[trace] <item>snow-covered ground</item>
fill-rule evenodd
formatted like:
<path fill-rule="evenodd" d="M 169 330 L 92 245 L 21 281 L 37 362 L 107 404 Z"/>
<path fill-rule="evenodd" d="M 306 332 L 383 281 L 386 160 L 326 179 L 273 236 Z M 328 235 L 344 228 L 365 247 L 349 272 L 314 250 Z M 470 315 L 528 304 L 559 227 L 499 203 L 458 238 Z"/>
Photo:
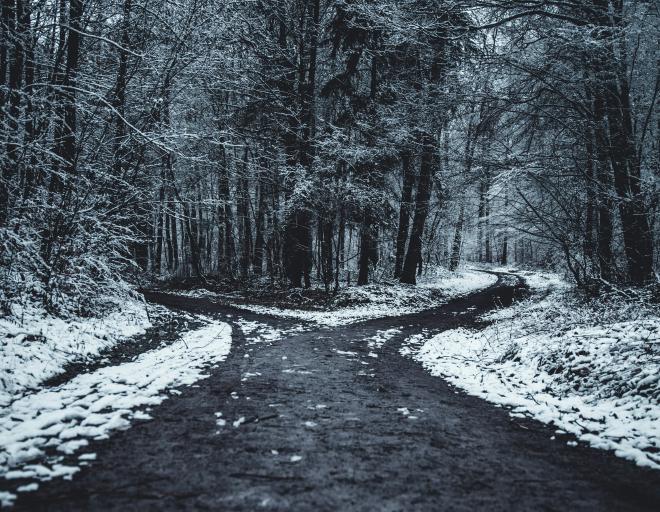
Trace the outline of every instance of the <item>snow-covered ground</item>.
<path fill-rule="evenodd" d="M 17 492 L 36 490 L 38 480 L 50 480 L 57 477 L 69 478 L 90 460 L 96 459 L 94 453 L 83 453 L 72 464 L 70 456 L 89 444 L 90 440 L 106 439 L 112 431 L 129 427 L 132 421 L 151 419 L 148 413 L 151 407 L 159 404 L 171 394 L 179 394 L 177 387 L 192 384 L 207 377 L 206 369 L 215 366 L 226 358 L 231 346 L 231 327 L 226 323 L 205 319 L 206 325 L 199 329 L 187 332 L 178 341 L 161 348 L 143 353 L 132 362 L 102 368 L 90 373 L 82 374 L 62 385 L 24 396 L 0 412 L 0 477 L 11 480 L 35 480 L 17 488 Z M 6 505 L 13 500 L 11 493 L 5 493 L 0 498 Z"/>
<path fill-rule="evenodd" d="M 522 273 L 536 294 L 531 298 L 485 316 L 491 323 L 482 330 L 454 329 L 432 337 L 419 336 L 408 340 L 401 353 L 418 359 L 432 374 L 440 376 L 469 393 L 510 408 L 512 416 L 528 416 L 557 427 L 557 434 L 569 432 L 591 446 L 609 450 L 640 465 L 660 469 L 660 319 L 655 310 L 641 302 L 608 301 L 588 302 L 576 297 L 558 276 L 535 273 Z"/>
<path fill-rule="evenodd" d="M 0 318 L 0 407 L 5 407 L 18 396 L 27 391 L 36 389 L 41 382 L 62 372 L 67 364 L 73 361 L 95 356 L 124 338 L 144 333 L 152 325 L 145 304 L 137 299 L 122 304 L 121 309 L 101 318 L 71 319 L 58 318 L 45 314 L 43 310 L 31 309 L 23 309 L 14 305 L 13 316 Z"/>
<path fill-rule="evenodd" d="M 417 286 L 398 284 L 356 286 L 350 287 L 340 292 L 333 302 L 334 306 L 329 310 L 313 310 L 291 309 L 249 304 L 233 304 L 233 306 L 257 313 L 301 320 L 323 326 L 333 327 L 375 318 L 389 317 L 413 313 L 440 306 L 451 299 L 474 292 L 492 285 L 497 281 L 497 277 L 492 274 L 471 270 L 434 275 L 422 280 Z"/>

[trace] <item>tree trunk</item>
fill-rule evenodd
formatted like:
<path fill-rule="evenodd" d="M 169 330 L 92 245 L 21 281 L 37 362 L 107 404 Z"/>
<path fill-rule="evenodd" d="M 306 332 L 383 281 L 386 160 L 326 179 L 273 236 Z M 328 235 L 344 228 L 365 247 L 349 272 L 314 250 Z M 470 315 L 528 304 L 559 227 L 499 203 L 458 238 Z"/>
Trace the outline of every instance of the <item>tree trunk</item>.
<path fill-rule="evenodd" d="M 62 99 L 64 103 L 64 113 L 63 120 L 59 127 L 60 136 L 57 142 L 55 153 L 66 163 L 64 170 L 67 176 L 74 175 L 76 171 L 76 126 L 77 110 L 75 89 L 77 82 L 82 26 L 83 0 L 70 0 L 69 9 L 69 28 L 67 32 L 67 64 L 62 85 Z M 56 191 L 61 191 L 63 184 L 56 186 Z"/>
<path fill-rule="evenodd" d="M 119 61 L 113 99 L 112 103 L 115 110 L 115 129 L 114 138 L 113 173 L 115 177 L 122 177 L 125 165 L 125 150 L 124 145 L 126 141 L 126 128 L 124 119 L 126 99 L 126 91 L 128 83 L 128 48 L 130 44 L 130 20 L 132 5 L 132 0 L 124 0 L 121 39 L 121 47 L 119 50 Z"/>
<path fill-rule="evenodd" d="M 219 205 L 218 209 L 219 225 L 218 250 L 218 271 L 220 275 L 224 275 L 229 277 L 233 276 L 234 260 L 233 212 L 231 206 L 230 187 L 229 172 L 227 163 L 226 152 L 224 145 L 220 145 L 221 156 L 218 169 L 218 195 Z"/>
<path fill-rule="evenodd" d="M 394 275 L 395 279 L 400 276 L 403 264 L 410 220 L 412 194 L 415 181 L 415 174 L 411 162 L 411 155 L 409 151 L 405 151 L 401 154 L 403 177 L 403 182 L 396 242 L 396 249 Z"/>
<path fill-rule="evenodd" d="M 464 218 L 465 203 L 463 198 L 461 198 L 459 214 L 455 229 L 449 266 L 449 271 L 456 271 L 460 263 Z"/>
<path fill-rule="evenodd" d="M 593 105 L 595 128 L 595 139 L 597 159 L 597 177 L 598 181 L 597 202 L 598 209 L 597 242 L 597 260 L 601 278 L 610 282 L 614 277 L 614 261 L 612 249 L 613 225 L 612 219 L 613 205 L 612 197 L 613 191 L 610 164 L 607 154 L 608 141 L 606 132 L 605 107 L 602 97 L 596 95 Z"/>
<path fill-rule="evenodd" d="M 65 32 L 63 21 L 63 9 L 60 14 L 61 33 L 66 32 L 66 66 L 63 76 L 59 78 L 59 99 L 62 103 L 62 116 L 54 128 L 55 143 L 51 179 L 49 186 L 50 194 L 62 194 L 57 207 L 57 212 L 49 226 L 44 232 L 41 245 L 41 252 L 42 258 L 51 268 L 55 267 L 51 261 L 52 252 L 55 242 L 64 236 L 65 214 L 68 210 L 66 194 L 62 193 L 69 184 L 63 180 L 62 176 L 69 178 L 76 174 L 76 158 L 77 154 L 76 139 L 76 122 L 77 114 L 76 93 L 77 75 L 79 62 L 83 9 L 83 0 L 70 0 L 69 6 L 68 27 Z M 63 173 L 60 172 L 61 162 L 64 162 Z M 75 225 L 69 228 L 74 229 Z"/>
<path fill-rule="evenodd" d="M 371 219 L 366 217 L 361 226 L 360 241 L 360 249 L 358 267 L 358 276 L 357 285 L 360 286 L 367 285 L 369 278 L 369 270 L 370 254 L 372 250 L 372 237 L 373 239 Z"/>
<path fill-rule="evenodd" d="M 165 189 L 163 184 L 159 188 L 158 204 L 156 214 L 156 225 L 155 248 L 155 257 L 153 269 L 155 274 L 159 275 L 161 271 L 162 265 L 163 234 L 164 230 L 164 223 L 165 217 L 164 213 L 165 201 Z"/>
<path fill-rule="evenodd" d="M 333 251 L 334 223 L 332 217 L 327 217 L 322 219 L 321 236 L 321 261 L 322 277 L 324 284 L 326 293 L 328 292 L 333 278 Z"/>
<path fill-rule="evenodd" d="M 169 228 L 168 246 L 169 254 L 169 270 L 175 273 L 179 265 L 178 254 L 178 235 L 176 217 L 177 219 L 176 210 L 176 203 L 172 197 L 168 203 L 168 214 L 167 216 Z"/>
<path fill-rule="evenodd" d="M 337 247 L 335 259 L 335 276 L 334 293 L 338 291 L 339 287 L 340 269 L 343 269 L 345 258 L 344 254 L 345 248 L 345 216 L 343 208 L 340 208 L 339 212 L 338 235 Z"/>
<path fill-rule="evenodd" d="M 595 175 L 593 131 L 589 129 L 586 135 L 586 142 L 585 181 L 586 196 L 585 215 L 584 240 L 583 249 L 585 262 L 592 266 L 594 255 L 594 227 L 596 223 L 594 218 L 596 201 L 596 193 L 594 185 L 595 181 Z"/>
<path fill-rule="evenodd" d="M 267 189 L 263 177 L 260 177 L 258 193 L 259 194 L 256 220 L 255 225 L 256 234 L 255 235 L 255 239 L 253 259 L 253 270 L 256 275 L 261 275 L 263 271 L 263 260 L 265 239 L 264 234 L 264 228 L 267 205 Z"/>
<path fill-rule="evenodd" d="M 248 169 L 248 149 L 246 145 L 244 152 L 242 170 L 238 181 L 239 199 L 239 209 L 238 213 L 239 231 L 239 240 L 241 248 L 240 261 L 240 270 L 242 278 L 247 278 L 251 259 L 252 241 L 251 212 L 251 206 L 249 190 Z"/>
<path fill-rule="evenodd" d="M 198 240 L 197 239 L 197 220 L 195 216 L 195 205 L 190 205 L 183 201 L 184 225 L 186 231 L 191 258 L 192 269 L 196 277 L 204 280 L 201 263 Z"/>
<path fill-rule="evenodd" d="M 0 177 L 0 226 L 4 226 L 7 221 L 9 206 L 16 187 L 14 183 L 18 165 L 19 141 L 18 121 L 19 117 L 24 63 L 24 45 L 26 33 L 24 25 L 23 0 L 10 0 L 7 7 L 3 5 L 3 21 L 7 23 L 3 31 L 9 34 L 13 40 L 13 58 L 9 67 L 9 74 L 7 82 L 8 100 L 7 129 L 8 137 L 6 147 L 6 162 Z M 12 39 L 8 38 L 3 41 L 8 42 Z M 0 43 L 4 47 L 6 42 Z"/>
<path fill-rule="evenodd" d="M 416 284 L 416 270 L 421 254 L 422 237 L 429 208 L 429 202 L 432 186 L 433 163 L 435 156 L 435 145 L 433 137 L 429 134 L 422 135 L 422 151 L 420 168 L 420 172 L 415 203 L 415 209 L 412 227 L 408 244 L 408 248 L 400 278 L 401 283 Z"/>
<path fill-rule="evenodd" d="M 490 190 L 490 171 L 486 168 L 480 182 L 480 188 L 478 220 L 478 234 L 479 256 L 479 261 L 487 263 L 492 263 L 492 258 L 491 239 L 489 226 L 490 204 L 489 198 Z"/>
<path fill-rule="evenodd" d="M 636 285 L 642 285 L 654 280 L 653 265 L 653 236 L 650 228 L 647 209 L 641 187 L 641 167 L 637 150 L 633 123 L 626 55 L 618 54 L 625 45 L 623 39 L 626 35 L 623 19 L 623 2 L 610 3 L 606 0 L 593 0 L 597 10 L 596 22 L 598 26 L 597 34 L 603 45 L 603 50 L 594 61 L 599 81 L 594 99 L 604 99 L 605 103 L 609 141 L 608 148 L 614 176 L 614 187 L 616 191 L 624 241 L 624 251 L 626 256 L 629 280 Z"/>

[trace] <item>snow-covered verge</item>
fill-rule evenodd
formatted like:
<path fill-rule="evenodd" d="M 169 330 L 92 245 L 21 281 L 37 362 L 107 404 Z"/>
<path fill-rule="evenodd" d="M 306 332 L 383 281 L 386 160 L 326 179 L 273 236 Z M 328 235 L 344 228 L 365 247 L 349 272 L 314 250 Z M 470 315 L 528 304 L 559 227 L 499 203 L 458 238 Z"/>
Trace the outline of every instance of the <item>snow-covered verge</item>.
<path fill-rule="evenodd" d="M 176 387 L 192 384 L 207 377 L 206 369 L 215 366 L 226 358 L 231 346 L 231 327 L 225 323 L 207 319 L 204 327 L 187 333 L 179 340 L 162 348 L 143 353 L 132 362 L 102 368 L 90 373 L 79 375 L 65 384 L 25 396 L 15 401 L 0 414 L 0 477 L 10 480 L 20 480 L 23 485 L 16 487 L 18 492 L 37 489 L 38 484 L 26 480 L 50 480 L 57 477 L 69 478 L 78 471 L 80 466 L 95 458 L 93 453 L 81 454 L 73 464 L 63 456 L 70 456 L 93 440 L 105 439 L 113 430 L 129 428 L 131 421 L 151 419 L 148 413 L 151 407 L 159 404 L 168 397 L 166 390 L 171 394 L 180 394 Z M 0 498 L 6 504 L 10 504 L 16 496 L 6 491 Z"/>
<path fill-rule="evenodd" d="M 439 275 L 435 274 L 423 280 L 416 286 L 396 283 L 349 287 L 340 292 L 333 300 L 328 309 L 322 310 L 313 310 L 291 309 L 251 304 L 234 303 L 233 306 L 257 313 L 301 320 L 324 326 L 332 327 L 375 318 L 381 318 L 413 313 L 440 306 L 451 299 L 474 292 L 492 285 L 497 281 L 497 275 L 471 270 L 463 271 Z"/>
<path fill-rule="evenodd" d="M 532 289 L 545 292 L 484 317 L 492 323 L 482 330 L 457 329 L 444 332 L 429 339 L 411 338 L 401 352 L 420 361 L 432 374 L 440 376 L 469 393 L 510 408 L 512 416 L 528 416 L 557 427 L 557 433 L 569 433 L 594 447 L 611 450 L 617 455 L 634 461 L 640 465 L 660 469 L 660 319 L 655 308 L 645 301 L 603 299 L 591 302 L 581 299 L 556 277 L 538 274 L 525 276 Z"/>
<path fill-rule="evenodd" d="M 64 371 L 64 367 L 73 361 L 97 356 L 100 352 L 113 346 L 122 339 L 144 333 L 152 325 L 147 307 L 151 308 L 151 316 L 157 313 L 157 307 L 147 305 L 138 299 L 125 301 L 112 312 L 100 318 L 58 318 L 47 314 L 41 309 L 25 306 L 12 305 L 12 316 L 0 317 L 0 407 L 5 407 L 18 396 L 27 391 L 36 389 L 41 382 Z"/>

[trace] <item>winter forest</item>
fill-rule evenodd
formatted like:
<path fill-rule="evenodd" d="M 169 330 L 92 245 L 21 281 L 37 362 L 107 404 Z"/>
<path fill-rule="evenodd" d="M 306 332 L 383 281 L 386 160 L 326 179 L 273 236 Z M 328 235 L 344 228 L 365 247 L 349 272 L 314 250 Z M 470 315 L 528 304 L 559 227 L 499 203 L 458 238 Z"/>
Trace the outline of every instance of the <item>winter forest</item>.
<path fill-rule="evenodd" d="M 391 408 L 405 429 L 442 430 L 443 413 L 424 388 L 443 382 L 483 400 L 481 421 L 511 430 L 516 414 L 549 430 L 541 450 L 567 450 L 566 471 L 589 471 L 593 509 L 650 510 L 660 504 L 660 333 L 658 273 L 660 266 L 660 5 L 652 0 L 3 0 L 0 24 L 0 407 L 0 504 L 33 510 L 109 509 L 111 504 L 85 491 L 103 480 L 102 471 L 117 471 L 119 444 L 75 457 L 119 429 L 125 445 L 130 425 L 152 425 L 151 438 L 167 442 L 159 415 L 190 399 L 186 415 L 217 402 L 210 414 L 217 459 L 249 471 L 311 472 L 316 491 L 293 491 L 283 478 L 268 484 L 227 478 L 218 465 L 198 483 L 190 454 L 186 479 L 153 485 L 180 492 L 223 510 L 252 510 L 258 505 L 280 510 L 381 510 L 392 504 L 374 482 L 358 485 L 368 500 L 349 506 L 356 494 L 337 482 L 329 462 L 313 461 L 322 448 L 313 440 L 294 448 L 276 447 L 272 432 L 257 434 L 260 418 L 276 423 L 292 416 L 265 404 L 296 399 L 259 388 L 243 403 L 241 387 L 272 374 L 302 386 L 321 407 L 290 430 L 287 440 L 340 426 L 322 426 L 345 417 L 371 418 L 374 451 L 382 442 L 378 412 L 363 409 L 378 378 L 425 406 L 393 402 Z M 499 492 L 489 491 L 492 502 L 469 502 L 455 482 L 440 501 L 420 483 L 410 492 L 424 500 L 421 511 L 466 504 L 477 510 L 506 507 L 505 478 L 491 467 Z M 537 509 L 572 491 L 568 480 L 554 497 L 517 493 L 517 510 Z M 183 502 L 139 497 L 140 486 L 125 502 L 175 511 Z M 641 501 L 625 504 L 608 479 L 635 483 Z M 341 451 L 333 464 L 372 471 Z M 257 462 L 244 455 L 262 444 L 273 460 Z M 520 467 L 536 467 L 533 457 L 523 450 L 516 460 Z M 79 379 L 95 377 L 82 406 Z M 401 478 L 378 455 L 370 464 L 389 467 L 385 480 Z M 451 407 L 458 419 L 472 414 L 460 400 Z M 398 456 L 420 461 L 417 443 Z M 58 406 L 47 405 L 42 393 L 56 393 Z M 243 378 L 225 386 L 233 367 Z M 468 442 L 491 435 L 487 425 Z M 327 361 L 317 361 L 317 350 L 330 350 Z M 327 372 L 322 381 L 301 372 Z M 459 466 L 461 454 L 442 453 Z M 68 498 L 56 497 L 67 479 Z M 506 442 L 518 445 L 519 427 Z"/>

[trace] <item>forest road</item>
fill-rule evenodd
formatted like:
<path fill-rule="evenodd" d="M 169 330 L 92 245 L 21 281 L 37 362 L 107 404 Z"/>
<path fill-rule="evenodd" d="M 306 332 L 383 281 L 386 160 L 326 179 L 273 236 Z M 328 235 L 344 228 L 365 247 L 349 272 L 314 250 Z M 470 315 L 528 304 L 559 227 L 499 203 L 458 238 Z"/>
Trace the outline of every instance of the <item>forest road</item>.
<path fill-rule="evenodd" d="M 299 333 L 271 343 L 249 341 L 234 323 L 234 344 L 229 358 L 196 387 L 190 387 L 152 411 L 153 420 L 139 424 L 92 446 L 99 458 L 69 482 L 60 480 L 44 483 L 36 493 L 23 494 L 17 502 L 17 510 L 146 510 L 417 511 L 660 510 L 660 472 L 640 468 L 607 452 L 566 445 L 565 439 L 550 440 L 554 429 L 533 421 L 511 418 L 506 411 L 456 390 L 441 379 L 427 374 L 418 363 L 398 353 L 403 339 L 424 329 L 431 332 L 473 324 L 477 316 L 498 303 L 509 303 L 521 284 L 515 277 L 501 276 L 496 286 L 425 313 Z M 237 314 L 202 299 L 152 297 L 170 305 L 217 315 L 233 323 Z M 403 329 L 372 356 L 366 339 L 395 326 Z M 223 427 L 216 424 L 216 413 L 222 412 Z"/>

